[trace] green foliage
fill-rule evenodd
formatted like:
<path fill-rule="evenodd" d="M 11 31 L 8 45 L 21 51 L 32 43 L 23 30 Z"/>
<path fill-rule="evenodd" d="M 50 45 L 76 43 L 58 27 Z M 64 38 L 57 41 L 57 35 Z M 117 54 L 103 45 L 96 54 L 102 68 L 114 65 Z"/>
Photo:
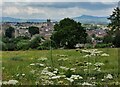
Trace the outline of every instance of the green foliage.
<path fill-rule="evenodd" d="M 41 40 L 42 39 L 40 35 L 34 35 L 31 39 L 30 44 L 29 42 L 29 47 L 33 49 L 35 49 L 40 46 Z"/>
<path fill-rule="evenodd" d="M 7 48 L 6 43 L 2 42 L 0 42 L 0 50 L 4 51 L 8 49 Z"/>
<path fill-rule="evenodd" d="M 55 42 L 50 40 L 47 40 L 45 41 L 36 49 L 41 50 L 49 50 L 51 46 L 53 49 L 57 47 L 56 46 Z"/>
<path fill-rule="evenodd" d="M 12 51 L 16 50 L 16 44 L 12 43 L 6 43 L 6 46 L 8 51 Z"/>
<path fill-rule="evenodd" d="M 13 34 L 15 31 L 16 30 L 12 27 L 8 27 L 10 28 L 6 29 L 5 34 L 5 36 L 10 38 L 14 37 Z"/>
<path fill-rule="evenodd" d="M 109 43 L 112 43 L 113 42 L 113 38 L 112 35 L 109 34 L 105 36 L 104 35 L 103 42 L 107 44 Z"/>
<path fill-rule="evenodd" d="M 89 43 L 92 43 L 92 37 L 91 36 L 87 36 L 87 41 L 85 42 Z"/>
<path fill-rule="evenodd" d="M 110 47 L 114 44 L 110 43 L 106 44 L 101 43 L 103 44 L 98 44 L 94 47 L 97 48 L 103 48 Z"/>
<path fill-rule="evenodd" d="M 34 26 L 32 26 L 28 28 L 28 30 L 31 35 L 32 36 L 36 34 L 39 34 L 39 28 Z"/>
<path fill-rule="evenodd" d="M 82 24 L 78 22 L 78 23 L 72 19 L 66 18 L 62 20 L 58 23 L 60 24 L 56 24 L 54 27 L 55 30 L 52 36 L 51 37 L 52 40 L 56 43 L 57 47 L 73 48 L 74 48 L 74 46 L 78 43 L 85 43 L 86 41 L 87 34 L 85 29 L 83 29 L 85 28 L 80 25 Z"/>
<path fill-rule="evenodd" d="M 108 26 L 112 28 L 112 31 L 116 33 L 120 28 L 120 8 L 118 7 L 116 8 L 115 8 L 112 14 L 112 16 L 111 14 L 109 18 L 108 18 L 111 22 Z"/>
<path fill-rule="evenodd" d="M 113 42 L 113 43 L 115 46 L 116 47 L 120 47 L 120 31 L 118 31 L 115 36 Z"/>
<path fill-rule="evenodd" d="M 29 48 L 29 41 L 25 40 L 22 40 L 18 42 L 17 45 L 17 50 L 28 50 Z"/>

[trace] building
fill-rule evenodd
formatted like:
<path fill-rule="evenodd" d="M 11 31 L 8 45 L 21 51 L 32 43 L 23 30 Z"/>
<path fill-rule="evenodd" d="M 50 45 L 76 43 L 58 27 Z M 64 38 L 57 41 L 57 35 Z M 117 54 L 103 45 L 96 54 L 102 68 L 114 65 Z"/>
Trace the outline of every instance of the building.
<path fill-rule="evenodd" d="M 52 20 L 48 19 L 47 18 L 47 22 L 38 23 L 37 21 L 37 23 L 33 22 L 29 22 L 15 23 L 3 23 L 2 25 L 2 29 L 0 30 L 1 34 L 5 35 L 5 32 L 7 28 L 12 27 L 15 29 L 14 37 L 17 38 L 15 37 L 22 36 L 26 36 L 30 37 L 31 36 L 28 30 L 28 29 L 30 26 L 34 26 L 39 28 L 39 34 L 45 38 L 45 39 L 49 39 L 52 34 L 52 33 L 54 29 L 54 24 L 56 24 L 50 21 Z"/>

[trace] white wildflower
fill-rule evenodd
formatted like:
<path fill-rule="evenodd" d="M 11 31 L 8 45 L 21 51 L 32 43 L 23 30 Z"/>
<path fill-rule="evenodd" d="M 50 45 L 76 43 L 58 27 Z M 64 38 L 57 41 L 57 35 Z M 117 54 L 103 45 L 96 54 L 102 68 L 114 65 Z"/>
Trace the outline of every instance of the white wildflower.
<path fill-rule="evenodd" d="M 87 71 L 89 69 L 84 69 L 84 71 Z"/>
<path fill-rule="evenodd" d="M 94 80 L 95 78 L 96 77 L 91 77 L 90 80 Z"/>
<path fill-rule="evenodd" d="M 43 57 L 42 57 L 37 60 L 44 61 L 45 61 L 49 58 Z"/>
<path fill-rule="evenodd" d="M 58 73 L 56 72 L 58 71 L 53 71 L 54 74 Z"/>
<path fill-rule="evenodd" d="M 59 58 L 58 61 L 64 61 L 68 60 L 68 58 Z"/>
<path fill-rule="evenodd" d="M 88 65 L 92 65 L 93 64 L 89 62 L 85 63 Z"/>
<path fill-rule="evenodd" d="M 65 82 L 61 81 L 58 81 L 58 84 L 63 84 Z"/>
<path fill-rule="evenodd" d="M 60 68 L 67 71 L 69 68 L 62 66 L 60 66 Z"/>
<path fill-rule="evenodd" d="M 58 55 L 61 57 L 68 57 L 68 55 Z"/>
<path fill-rule="evenodd" d="M 82 57 L 86 58 L 91 57 L 91 55 L 90 55 L 89 56 L 88 54 Z"/>
<path fill-rule="evenodd" d="M 9 83 L 7 81 L 3 81 L 2 83 L 3 85 L 7 85 Z"/>
<path fill-rule="evenodd" d="M 65 77 L 67 76 L 65 75 L 59 75 L 64 78 Z"/>
<path fill-rule="evenodd" d="M 105 77 L 108 79 L 113 79 L 113 76 L 110 74 L 109 74 Z"/>
<path fill-rule="evenodd" d="M 101 68 L 97 67 L 92 70 L 95 70 L 99 72 L 101 72 Z"/>
<path fill-rule="evenodd" d="M 18 77 L 20 74 L 15 75 Z"/>
<path fill-rule="evenodd" d="M 81 84 L 84 86 L 84 85 L 87 86 L 91 86 L 93 85 L 87 82 L 85 82 Z"/>
<path fill-rule="evenodd" d="M 75 81 L 74 80 L 70 78 L 64 78 L 67 80 L 71 82 Z"/>
<path fill-rule="evenodd" d="M 36 81 L 35 84 L 38 85 L 39 83 L 39 81 Z"/>
<path fill-rule="evenodd" d="M 51 76 L 55 76 L 55 74 L 51 72 L 47 72 L 46 75 Z"/>
<path fill-rule="evenodd" d="M 35 70 L 31 70 L 30 73 L 34 74 L 35 72 Z"/>
<path fill-rule="evenodd" d="M 101 81 L 104 81 L 104 79 L 101 79 Z"/>
<path fill-rule="evenodd" d="M 74 79 L 82 79 L 84 78 L 78 75 L 71 75 L 71 77 L 69 78 Z"/>
<path fill-rule="evenodd" d="M 99 66 L 105 65 L 103 64 L 105 63 L 96 62 L 98 63 L 93 64 L 98 67 Z"/>
<path fill-rule="evenodd" d="M 22 74 L 22 76 L 25 76 L 25 74 Z"/>
<path fill-rule="evenodd" d="M 43 67 L 44 66 L 46 65 L 43 64 L 38 64 Z"/>
<path fill-rule="evenodd" d="M 36 64 L 32 63 L 29 65 L 33 66 Z"/>
<path fill-rule="evenodd" d="M 74 72 L 75 72 L 76 68 L 71 68 L 70 70 Z"/>
<path fill-rule="evenodd" d="M 109 56 L 109 54 L 104 53 L 100 56 Z"/>
<path fill-rule="evenodd" d="M 58 71 L 58 69 L 56 68 L 53 70 Z"/>
<path fill-rule="evenodd" d="M 8 84 L 10 84 L 14 85 L 18 83 L 18 81 L 16 80 L 10 80 L 9 79 Z"/>
<path fill-rule="evenodd" d="M 58 79 L 62 76 L 54 76 L 52 77 L 50 78 L 52 79 Z"/>

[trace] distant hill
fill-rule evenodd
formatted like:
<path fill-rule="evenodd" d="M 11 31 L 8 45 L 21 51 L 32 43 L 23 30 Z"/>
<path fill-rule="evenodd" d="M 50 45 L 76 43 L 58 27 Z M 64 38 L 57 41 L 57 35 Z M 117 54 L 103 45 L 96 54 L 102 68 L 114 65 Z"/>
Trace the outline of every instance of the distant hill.
<path fill-rule="evenodd" d="M 81 16 L 72 18 L 75 19 L 73 20 L 83 23 L 89 23 L 87 24 L 91 23 L 100 24 L 105 24 L 109 23 L 109 20 L 107 18 L 109 17 L 100 17 L 87 15 L 83 15 Z"/>
<path fill-rule="evenodd" d="M 6 17 L 2 17 L 2 22 L 46 22 L 46 20 L 42 19 L 22 19 L 18 18 Z"/>
<path fill-rule="evenodd" d="M 71 18 L 78 22 L 90 24 L 90 23 L 99 24 L 106 24 L 110 22 L 106 19 L 109 17 L 101 17 L 86 15 L 82 15 L 82 16 Z M 22 19 L 18 18 L 6 17 L 2 17 L 2 22 L 46 22 L 46 19 Z M 57 18 L 56 20 L 59 21 Z M 1 22 L 1 17 L 0 20 Z M 55 21 L 55 20 L 54 20 L 54 21 Z"/>

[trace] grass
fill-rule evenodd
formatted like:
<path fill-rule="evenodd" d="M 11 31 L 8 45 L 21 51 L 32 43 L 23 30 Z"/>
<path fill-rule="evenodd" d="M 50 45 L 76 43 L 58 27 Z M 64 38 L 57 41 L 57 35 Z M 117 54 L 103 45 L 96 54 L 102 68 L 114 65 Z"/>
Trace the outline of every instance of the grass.
<path fill-rule="evenodd" d="M 38 70 L 40 71 L 44 68 L 42 67 L 38 67 L 30 66 L 31 63 L 38 63 L 38 62 L 46 64 L 46 66 L 52 66 L 50 58 L 51 53 L 50 50 L 44 50 L 40 51 L 37 50 L 33 51 L 3 51 L 2 54 L 2 79 L 3 81 L 7 81 L 11 79 L 15 79 L 19 81 L 21 85 L 34 85 L 36 80 L 40 80 L 39 79 L 37 76 L 30 73 L 31 70 Z M 80 51 L 73 50 L 75 49 L 69 50 L 53 50 L 52 53 L 53 62 L 53 66 L 59 69 L 60 66 L 64 66 L 72 68 L 74 67 L 77 68 L 76 72 L 74 73 L 79 74 L 82 76 L 84 76 L 85 74 L 86 73 L 82 72 L 81 71 L 80 65 L 81 66 L 83 62 L 88 61 L 92 63 L 97 62 L 103 62 L 105 64 L 102 68 L 101 66 L 102 72 L 100 73 L 95 73 L 91 71 L 87 74 L 86 75 L 96 75 L 101 78 L 101 76 L 99 75 L 105 74 L 109 74 L 109 73 L 113 75 L 115 79 L 114 80 L 113 82 L 119 80 L 120 82 L 120 79 L 117 78 L 118 70 L 118 48 L 107 48 L 103 49 L 101 48 L 98 50 L 102 50 L 104 52 L 109 54 L 111 56 L 107 57 L 101 57 L 101 56 L 96 58 L 96 61 L 94 57 L 89 59 L 87 58 L 83 58 L 84 54 L 79 52 Z M 45 57 L 49 59 L 45 62 L 41 62 L 37 60 L 40 58 L 43 57 Z M 66 61 L 58 61 L 59 58 L 68 58 L 68 60 Z M 62 57 L 57 55 L 67 55 L 66 57 Z M 20 76 L 15 76 L 18 74 L 22 75 Z M 22 76 L 23 75 L 21 74 L 25 74 L 25 76 Z M 74 65 L 77 64 L 79 65 Z M 88 67 L 91 68 L 93 67 Z"/>

